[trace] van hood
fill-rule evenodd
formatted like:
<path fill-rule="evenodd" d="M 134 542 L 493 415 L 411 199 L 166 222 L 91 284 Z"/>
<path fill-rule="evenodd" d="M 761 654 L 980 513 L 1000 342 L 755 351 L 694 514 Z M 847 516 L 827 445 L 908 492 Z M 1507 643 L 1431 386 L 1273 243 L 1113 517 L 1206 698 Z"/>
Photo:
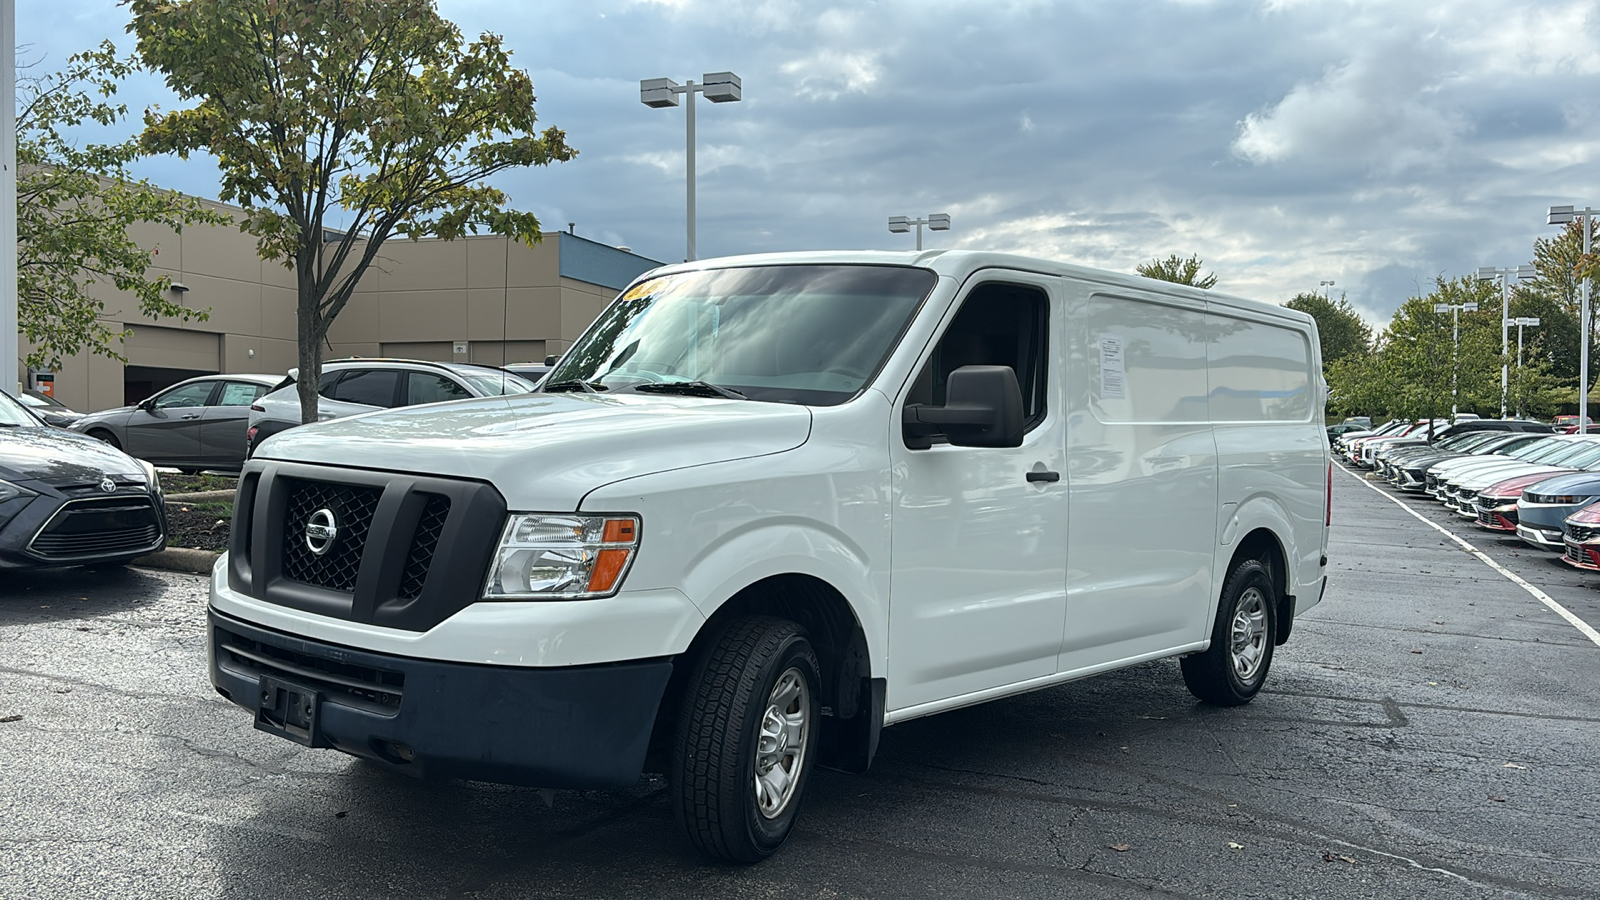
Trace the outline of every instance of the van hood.
<path fill-rule="evenodd" d="M 803 406 L 740 400 L 636 394 L 538 393 L 397 408 L 293 428 L 263 442 L 253 458 L 438 475 L 491 482 L 514 510 L 562 512 L 577 510 L 585 494 L 603 485 L 658 472 L 782 452 L 803 445 L 811 430 L 811 412 Z"/>

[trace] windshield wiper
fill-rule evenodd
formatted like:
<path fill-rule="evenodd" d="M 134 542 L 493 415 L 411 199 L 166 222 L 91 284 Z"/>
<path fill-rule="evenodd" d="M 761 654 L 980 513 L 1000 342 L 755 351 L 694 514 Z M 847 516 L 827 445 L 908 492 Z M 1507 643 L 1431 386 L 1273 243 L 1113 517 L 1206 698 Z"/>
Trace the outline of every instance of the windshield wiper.
<path fill-rule="evenodd" d="M 647 393 L 676 394 L 689 396 L 716 397 L 731 399 L 749 399 L 741 392 L 705 381 L 694 380 L 675 382 L 648 382 L 631 386 L 629 390 Z"/>
<path fill-rule="evenodd" d="M 541 392 L 567 392 L 576 391 L 588 393 L 595 393 L 608 390 L 607 386 L 588 382 L 580 379 L 572 379 L 559 381 L 540 387 Z"/>

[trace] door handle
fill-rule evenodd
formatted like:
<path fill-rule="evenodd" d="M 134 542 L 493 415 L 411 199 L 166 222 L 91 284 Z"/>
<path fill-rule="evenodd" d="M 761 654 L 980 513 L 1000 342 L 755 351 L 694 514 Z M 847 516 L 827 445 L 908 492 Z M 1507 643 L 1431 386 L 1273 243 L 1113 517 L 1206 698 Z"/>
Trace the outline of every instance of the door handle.
<path fill-rule="evenodd" d="M 190 420 L 197 419 L 201 418 L 201 414 L 195 413 L 197 414 L 188 414 L 181 416 L 181 420 Z"/>
<path fill-rule="evenodd" d="M 1060 481 L 1060 473 L 1052 471 L 1031 471 L 1026 474 L 1026 480 L 1030 483 L 1036 483 L 1041 482 L 1052 483 Z"/>

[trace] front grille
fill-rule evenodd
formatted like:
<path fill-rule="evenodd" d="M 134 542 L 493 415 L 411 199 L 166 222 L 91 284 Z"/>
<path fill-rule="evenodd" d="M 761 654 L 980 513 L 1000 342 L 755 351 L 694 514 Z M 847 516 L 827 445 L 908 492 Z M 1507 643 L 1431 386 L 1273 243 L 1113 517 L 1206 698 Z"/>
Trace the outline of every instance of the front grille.
<path fill-rule="evenodd" d="M 1573 542 L 1582 543 L 1592 540 L 1600 531 L 1600 527 L 1591 527 L 1568 524 L 1565 528 L 1565 536 Z"/>
<path fill-rule="evenodd" d="M 289 479 L 286 517 L 283 538 L 283 573 L 288 579 L 337 591 L 350 592 L 354 590 L 367 537 L 381 492 L 378 488 L 293 479 Z M 325 509 L 332 513 L 337 532 L 327 551 L 320 556 L 312 550 L 306 539 L 306 527 L 315 513 Z"/>
<path fill-rule="evenodd" d="M 1461 490 L 1456 494 L 1464 504 L 1468 501 L 1473 500 L 1479 492 L 1471 490 Z"/>
<path fill-rule="evenodd" d="M 1578 547 L 1568 542 L 1566 545 L 1565 555 L 1568 560 L 1574 563 L 1583 564 L 1587 564 L 1587 560 L 1582 550 Z"/>
<path fill-rule="evenodd" d="M 146 495 L 138 497 L 110 497 L 69 501 L 51 519 L 30 544 L 31 549 L 40 556 L 55 559 L 108 556 L 150 549 L 159 544 L 162 534 L 159 516 L 150 498 Z"/>
<path fill-rule="evenodd" d="M 324 658 L 253 640 L 220 626 L 215 626 L 214 642 L 220 666 L 255 680 L 265 674 L 308 685 L 326 693 L 339 694 L 374 712 L 393 714 L 401 705 L 405 676 L 400 672 Z"/>
<path fill-rule="evenodd" d="M 428 501 L 417 526 L 410 548 L 398 595 L 405 599 L 413 599 L 420 595 L 433 560 L 450 508 L 450 499 L 442 495 L 428 494 Z"/>

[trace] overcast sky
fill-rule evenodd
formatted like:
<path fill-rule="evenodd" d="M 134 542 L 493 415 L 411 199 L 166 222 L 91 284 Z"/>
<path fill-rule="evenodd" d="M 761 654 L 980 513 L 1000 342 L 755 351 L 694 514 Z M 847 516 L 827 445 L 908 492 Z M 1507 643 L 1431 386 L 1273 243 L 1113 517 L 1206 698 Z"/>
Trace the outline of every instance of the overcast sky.
<path fill-rule="evenodd" d="M 914 237 L 887 232 L 887 216 L 949 212 L 953 230 L 925 235 L 925 246 L 1021 252 L 1122 271 L 1154 256 L 1199 254 L 1227 292 L 1279 303 L 1328 279 L 1377 323 L 1436 277 L 1528 262 L 1550 204 L 1600 204 L 1600 5 L 1592 0 L 1433 0 L 1429 2 L 1286 0 L 1043 0 L 886 0 L 834 3 L 827 0 L 575 0 L 568 2 L 440 0 L 440 9 L 469 35 L 497 30 L 538 86 L 540 120 L 563 128 L 580 155 L 574 162 L 500 177 L 517 207 L 534 211 L 549 231 L 575 221 L 578 234 L 671 262 L 684 256 L 684 114 L 640 105 L 637 81 L 655 76 L 700 81 L 703 73 L 730 69 L 743 78 L 744 102 L 697 105 L 699 256 L 788 249 L 911 248 Z M 126 9 L 111 0 L 20 0 L 16 38 L 46 70 L 104 37 L 131 51 Z M 217 171 L 203 160 L 142 162 L 139 172 L 164 186 L 214 198 Z M 157 80 L 145 77 L 123 91 L 130 108 L 176 105 Z"/>

